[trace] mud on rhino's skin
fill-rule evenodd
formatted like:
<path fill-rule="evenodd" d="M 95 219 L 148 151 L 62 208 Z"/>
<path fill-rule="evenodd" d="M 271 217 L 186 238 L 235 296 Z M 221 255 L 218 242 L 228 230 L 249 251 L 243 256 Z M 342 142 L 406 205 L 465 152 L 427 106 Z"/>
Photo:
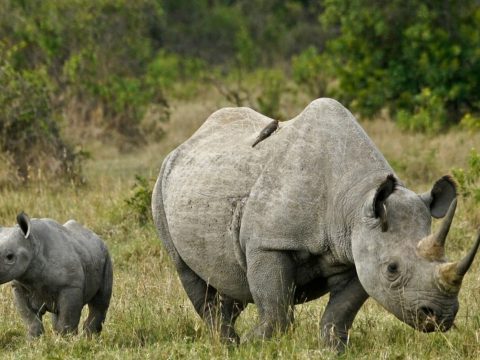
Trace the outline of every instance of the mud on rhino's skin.
<path fill-rule="evenodd" d="M 12 282 L 15 300 L 17 308 L 28 329 L 29 337 L 37 337 L 44 332 L 42 317 L 47 311 L 52 313 L 52 317 L 54 330 L 60 333 L 76 332 L 83 306 L 89 304 L 89 314 L 84 324 L 84 330 L 88 335 L 100 332 L 108 309 L 112 290 L 113 277 L 111 260 L 106 246 L 97 235 L 74 220 L 70 220 L 62 226 L 51 219 L 30 219 L 23 213 L 17 216 L 18 227 L 0 228 L 0 283 Z"/>
<path fill-rule="evenodd" d="M 200 316 L 209 324 L 219 327 L 222 337 L 232 341 L 239 341 L 233 327 L 236 319 L 247 303 L 253 302 L 258 306 L 260 321 L 252 334 L 269 337 L 275 329 L 284 330 L 292 320 L 294 304 L 315 299 L 329 292 L 331 297 L 321 320 L 322 334 L 328 345 L 343 350 L 355 315 L 369 295 L 401 320 L 422 331 L 449 330 L 458 310 L 458 293 L 462 278 L 473 261 L 480 239 L 460 263 L 448 263 L 442 250 L 456 208 L 456 189 L 453 180 L 447 176 L 440 178 L 429 192 L 418 195 L 404 186 L 385 159 L 348 110 L 331 98 L 314 100 L 297 118 L 282 123 L 281 130 L 253 149 L 251 145 L 260 131 L 273 120 L 247 108 L 226 108 L 213 113 L 193 136 L 168 155 L 164 161 L 153 193 L 152 211 L 160 237 L 173 260 L 186 292 Z M 445 218 L 439 233 L 431 235 L 431 217 Z"/>

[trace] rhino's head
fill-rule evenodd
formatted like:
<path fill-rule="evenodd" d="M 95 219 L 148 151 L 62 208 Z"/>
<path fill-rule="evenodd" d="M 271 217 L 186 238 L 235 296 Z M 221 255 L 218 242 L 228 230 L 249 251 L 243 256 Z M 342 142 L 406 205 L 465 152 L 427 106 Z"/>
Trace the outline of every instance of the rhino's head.
<path fill-rule="evenodd" d="M 444 177 L 437 181 L 430 192 L 419 195 L 398 184 L 395 178 L 390 174 L 379 187 L 369 193 L 368 198 L 361 211 L 361 219 L 354 228 L 352 235 L 352 249 L 358 276 L 367 293 L 402 321 L 421 331 L 428 332 L 437 330 L 446 331 L 451 327 L 458 309 L 458 295 L 463 277 L 471 265 L 480 243 L 480 235 L 471 250 L 460 262 L 448 262 L 444 253 L 444 245 L 456 209 L 456 190 L 454 182 L 448 177 Z M 443 219 L 440 228 L 435 234 L 431 234 L 431 217 Z"/>
<path fill-rule="evenodd" d="M 30 264 L 33 256 L 33 250 L 32 237 L 30 232 L 31 226 L 30 220 L 26 214 L 22 213 L 17 216 L 17 220 L 19 227 L 0 228 L 0 284 L 2 284 L 18 278 L 24 273 Z"/>

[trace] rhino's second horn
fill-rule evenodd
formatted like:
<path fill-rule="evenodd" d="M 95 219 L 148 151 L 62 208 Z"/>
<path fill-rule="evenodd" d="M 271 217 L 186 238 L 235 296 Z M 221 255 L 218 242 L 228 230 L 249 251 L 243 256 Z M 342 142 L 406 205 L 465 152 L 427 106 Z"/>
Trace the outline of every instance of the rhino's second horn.
<path fill-rule="evenodd" d="M 439 261 L 444 259 L 445 255 L 444 247 L 445 243 L 450 227 L 452 223 L 456 208 L 457 202 L 456 198 L 451 203 L 445 218 L 442 223 L 438 231 L 434 234 L 432 234 L 421 240 L 418 245 L 417 248 L 419 255 L 431 261 Z"/>

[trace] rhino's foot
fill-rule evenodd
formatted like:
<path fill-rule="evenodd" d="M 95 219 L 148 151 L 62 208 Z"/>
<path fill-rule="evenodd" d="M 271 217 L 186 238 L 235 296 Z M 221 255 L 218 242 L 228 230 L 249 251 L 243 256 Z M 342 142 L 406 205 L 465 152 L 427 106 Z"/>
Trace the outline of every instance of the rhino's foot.
<path fill-rule="evenodd" d="M 95 322 L 95 324 L 93 324 L 87 321 L 86 320 L 83 326 L 83 331 L 86 337 L 88 338 L 92 338 L 93 335 L 97 335 L 101 333 L 102 329 L 102 322 Z"/>
<path fill-rule="evenodd" d="M 276 334 L 280 334 L 285 333 L 290 326 L 292 322 L 284 322 L 280 323 L 276 322 L 263 321 L 252 329 L 246 336 L 244 342 L 248 342 L 257 340 L 261 340 L 261 341 L 269 339 Z"/>
<path fill-rule="evenodd" d="M 29 340 L 33 340 L 39 337 L 44 333 L 44 329 L 43 324 L 39 321 L 37 321 L 35 322 L 29 326 L 28 333 L 28 338 Z"/>
<path fill-rule="evenodd" d="M 231 345 L 237 345 L 240 343 L 240 339 L 233 327 L 234 326 L 226 325 L 222 325 L 220 333 L 220 339 L 224 344 Z"/>
<path fill-rule="evenodd" d="M 328 324 L 322 328 L 322 337 L 324 342 L 326 346 L 340 354 L 344 353 L 348 342 L 348 335 L 347 331 L 340 331 L 336 328 L 334 324 Z"/>

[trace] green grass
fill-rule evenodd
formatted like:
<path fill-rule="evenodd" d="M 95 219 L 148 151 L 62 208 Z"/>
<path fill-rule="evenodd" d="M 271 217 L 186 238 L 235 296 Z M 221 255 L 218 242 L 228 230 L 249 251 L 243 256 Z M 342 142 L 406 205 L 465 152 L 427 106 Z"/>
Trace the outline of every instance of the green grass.
<path fill-rule="evenodd" d="M 222 345 L 216 335 L 211 335 L 194 311 L 151 222 L 141 227 L 125 200 L 132 195 L 137 173 L 149 180 L 152 186 L 164 155 L 174 146 L 191 134 L 213 109 L 218 107 L 217 102 L 204 105 L 178 106 L 168 129 L 169 137 L 159 144 L 149 146 L 134 153 L 122 154 L 112 149 L 99 146 L 84 171 L 89 183 L 81 187 L 65 184 L 33 183 L 24 187 L 0 190 L 0 225 L 13 226 L 17 212 L 24 209 L 31 217 L 50 217 L 62 222 L 74 218 L 91 228 L 105 240 L 111 252 L 114 264 L 114 290 L 111 305 L 102 335 L 89 341 L 84 336 L 60 337 L 53 333 L 49 317 L 45 316 L 46 332 L 39 340 L 27 341 L 25 329 L 14 307 L 10 284 L 0 286 L 0 359 L 73 359 L 77 358 L 114 359 L 309 359 L 313 358 L 334 359 L 338 356 L 324 347 L 319 336 L 319 321 L 329 296 L 296 308 L 295 326 L 286 334 L 264 342 L 245 343 L 237 347 Z M 358 314 L 350 333 L 350 345 L 343 359 L 480 359 L 480 257 L 466 277 L 459 297 L 461 306 L 454 329 L 446 333 L 422 334 L 406 326 L 370 299 Z M 469 149 L 480 142 L 479 136 L 456 131 L 434 138 L 418 135 L 403 134 L 385 120 L 378 120 L 363 125 L 407 184 L 418 192 L 427 191 L 434 181 L 453 167 L 464 167 Z M 447 254 L 453 259 L 459 258 L 471 244 L 475 228 L 478 224 L 478 209 L 461 200 L 451 237 L 447 246 Z M 236 323 L 239 334 L 245 336 L 255 323 L 257 310 L 251 304 Z M 294 115 L 298 109 L 292 109 L 290 115 Z"/>

